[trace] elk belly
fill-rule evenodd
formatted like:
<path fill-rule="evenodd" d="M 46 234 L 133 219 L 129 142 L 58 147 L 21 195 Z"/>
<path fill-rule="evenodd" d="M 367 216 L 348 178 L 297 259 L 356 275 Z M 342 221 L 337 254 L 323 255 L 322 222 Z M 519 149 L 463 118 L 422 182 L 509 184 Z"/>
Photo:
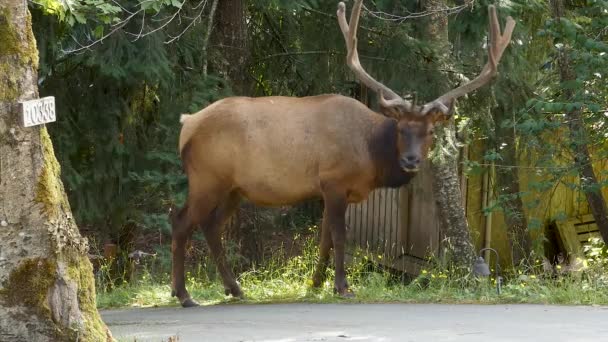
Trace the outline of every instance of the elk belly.
<path fill-rule="evenodd" d="M 296 203 L 312 197 L 319 196 L 320 192 L 317 185 L 306 181 L 290 179 L 291 177 L 280 178 L 273 179 L 261 178 L 254 181 L 250 181 L 243 184 L 239 184 L 237 191 L 256 205 L 267 206 L 273 206 L 288 205 Z"/>

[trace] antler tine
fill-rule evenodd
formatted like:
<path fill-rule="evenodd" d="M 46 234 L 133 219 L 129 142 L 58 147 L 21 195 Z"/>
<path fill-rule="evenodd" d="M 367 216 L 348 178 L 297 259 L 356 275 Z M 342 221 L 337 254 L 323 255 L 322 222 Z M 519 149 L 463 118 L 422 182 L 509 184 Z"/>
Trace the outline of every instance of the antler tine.
<path fill-rule="evenodd" d="M 453 101 L 458 98 L 481 87 L 490 82 L 493 77 L 497 74 L 497 66 L 506 48 L 510 42 L 512 34 L 516 24 L 512 17 L 508 16 L 504 31 L 502 35 L 497 15 L 495 6 L 491 5 L 488 7 L 489 15 L 489 27 L 490 42 L 488 49 L 488 61 L 483 68 L 479 75 L 473 80 L 457 88 L 450 91 L 433 101 L 426 104 L 422 107 L 421 114 L 425 115 L 432 110 L 436 110 L 440 111 L 445 115 L 450 115 Z"/>
<path fill-rule="evenodd" d="M 412 107 L 409 101 L 406 101 L 389 88 L 372 77 L 363 69 L 358 56 L 357 47 L 357 39 L 356 35 L 362 6 L 362 0 L 356 0 L 353 6 L 350 18 L 350 23 L 346 22 L 345 11 L 346 7 L 343 1 L 339 3 L 337 13 L 338 21 L 346 43 L 347 51 L 347 64 L 363 84 L 370 88 L 379 95 L 379 101 L 382 107 L 388 107 L 403 106 L 408 112 Z"/>

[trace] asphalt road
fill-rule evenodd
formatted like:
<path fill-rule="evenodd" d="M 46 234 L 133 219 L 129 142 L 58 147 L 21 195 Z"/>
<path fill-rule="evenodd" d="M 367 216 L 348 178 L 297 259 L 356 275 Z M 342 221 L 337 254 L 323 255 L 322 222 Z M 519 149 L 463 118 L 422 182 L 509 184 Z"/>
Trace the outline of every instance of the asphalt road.
<path fill-rule="evenodd" d="M 177 336 L 180 342 L 200 341 L 241 342 L 250 341 L 279 342 L 314 341 L 426 341 L 518 341 L 552 342 L 563 341 L 588 341 L 593 342 L 608 341 L 608 307 L 520 305 L 434 305 L 390 304 L 295 304 L 243 305 L 233 304 L 208 306 L 188 309 L 168 308 L 132 309 L 102 311 L 103 318 L 119 341 L 168 341 L 171 336 Z"/>

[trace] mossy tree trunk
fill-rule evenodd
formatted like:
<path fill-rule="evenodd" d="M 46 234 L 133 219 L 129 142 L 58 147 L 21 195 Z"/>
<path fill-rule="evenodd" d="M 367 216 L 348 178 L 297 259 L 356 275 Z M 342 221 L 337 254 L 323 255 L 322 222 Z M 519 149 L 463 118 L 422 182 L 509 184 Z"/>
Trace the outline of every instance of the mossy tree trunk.
<path fill-rule="evenodd" d="M 37 69 L 38 57 L 36 45 L 32 32 L 30 14 L 25 0 L 2 0 L 0 4 L 0 341 L 101 341 L 112 340 L 111 334 L 101 319 L 96 309 L 94 280 L 91 265 L 87 257 L 88 246 L 86 239 L 81 237 L 72 217 L 70 208 L 59 175 L 59 168 L 48 133 L 44 126 L 23 128 L 18 113 L 18 102 L 37 98 Z"/>
<path fill-rule="evenodd" d="M 436 129 L 437 134 L 435 144 L 442 147 L 435 149 L 431 167 L 433 174 L 433 192 L 437 207 L 444 239 L 444 251 L 446 251 L 446 258 L 451 265 L 460 268 L 469 268 L 475 256 L 465 211 L 462 202 L 462 195 L 458 170 L 459 151 L 456 142 L 456 129 L 454 120 L 451 119 L 442 124 L 441 129 Z M 429 42 L 436 46 L 441 59 L 440 64 L 446 64 L 448 60 L 449 49 L 448 38 L 448 20 L 446 12 L 441 10 L 447 8 L 446 0 L 427 0 L 422 3 L 423 10 L 433 12 L 427 18 L 423 33 L 423 37 Z M 446 81 L 435 87 L 437 93 L 431 95 L 438 96 L 447 91 L 449 85 Z"/>

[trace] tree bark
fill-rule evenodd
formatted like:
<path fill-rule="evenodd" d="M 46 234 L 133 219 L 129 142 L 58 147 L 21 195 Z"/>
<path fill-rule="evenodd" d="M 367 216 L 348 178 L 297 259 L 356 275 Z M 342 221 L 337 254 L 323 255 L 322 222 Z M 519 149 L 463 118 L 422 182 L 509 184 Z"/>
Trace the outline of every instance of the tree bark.
<path fill-rule="evenodd" d="M 567 112 L 568 120 L 569 135 L 573 148 L 575 166 L 577 168 L 582 189 L 585 194 L 590 209 L 604 241 L 608 242 L 608 210 L 594 171 L 586 140 L 587 135 L 583 122 L 582 108 Z M 569 50 L 566 44 L 562 48 L 558 50 L 558 63 L 560 71 L 560 80 L 564 82 L 576 79 L 576 74 L 570 63 Z M 564 5 L 563 0 L 550 0 L 554 18 L 559 21 L 564 15 Z M 563 98 L 567 100 L 574 97 L 574 90 L 570 89 L 563 89 Z"/>
<path fill-rule="evenodd" d="M 100 341 L 113 340 L 110 332 L 102 321 L 96 309 L 95 289 L 91 263 L 87 259 L 88 243 L 80 235 L 72 217 L 70 207 L 59 176 L 60 168 L 54 155 L 52 143 L 45 127 L 41 126 L 23 128 L 18 113 L 18 101 L 38 98 L 37 85 L 38 54 L 31 27 L 31 17 L 25 0 L 5 0 L 0 3 L 0 341 Z"/>
<path fill-rule="evenodd" d="M 458 161 L 459 157 L 458 148 L 455 144 L 456 140 L 456 128 L 453 118 L 442 124 L 435 139 L 435 145 L 440 147 L 435 149 L 434 157 L 431 164 L 433 175 L 433 189 L 443 233 L 447 260 L 454 266 L 461 268 L 470 268 L 474 257 L 474 252 L 467 220 L 465 210 L 462 204 L 462 196 L 458 171 Z M 447 7 L 444 0 L 425 0 L 423 10 L 434 12 L 427 19 L 424 32 L 426 40 L 432 43 L 442 55 L 442 63 L 446 63 L 449 50 L 448 43 L 448 19 L 446 13 L 440 10 Z M 447 88 L 447 84 L 438 87 L 436 95 Z"/>
<path fill-rule="evenodd" d="M 235 96 L 250 96 L 252 83 L 248 73 L 248 67 L 251 58 L 248 38 L 246 18 L 247 14 L 247 0 L 219 0 L 215 13 L 214 26 L 211 35 L 213 50 L 210 54 L 210 71 L 220 75 L 230 86 Z M 279 211 L 274 208 L 258 208 L 245 198 L 238 211 L 237 218 L 237 223 L 226 227 L 226 236 L 228 241 L 236 243 L 237 248 L 236 253 L 240 254 L 250 263 L 256 264 L 261 258 L 259 245 L 260 227 L 265 225 L 263 217 L 277 215 Z"/>
<path fill-rule="evenodd" d="M 250 91 L 251 80 L 248 76 L 247 68 L 250 60 L 250 52 L 247 32 L 246 13 L 246 0 L 220 0 L 217 6 L 215 22 L 216 27 L 212 30 L 212 41 L 215 48 L 212 67 L 215 72 L 219 74 L 230 84 L 235 95 L 246 96 Z"/>
<path fill-rule="evenodd" d="M 497 182 L 497 193 L 502 196 L 499 201 L 504 212 L 512 255 L 513 265 L 519 265 L 523 262 L 527 261 L 532 251 L 531 247 L 532 245 L 530 237 L 527 230 L 527 220 L 524 213 L 523 204 L 520 195 L 520 183 L 517 168 L 505 167 L 498 167 L 496 172 Z M 504 146 L 500 153 L 502 157 L 501 164 L 514 166 L 518 164 L 516 153 L 516 138 L 514 129 L 497 124 L 496 127 L 496 139 L 494 145 L 497 151 Z M 493 115 L 495 123 L 500 123 L 506 119 L 506 108 L 500 107 L 493 110 Z"/>

